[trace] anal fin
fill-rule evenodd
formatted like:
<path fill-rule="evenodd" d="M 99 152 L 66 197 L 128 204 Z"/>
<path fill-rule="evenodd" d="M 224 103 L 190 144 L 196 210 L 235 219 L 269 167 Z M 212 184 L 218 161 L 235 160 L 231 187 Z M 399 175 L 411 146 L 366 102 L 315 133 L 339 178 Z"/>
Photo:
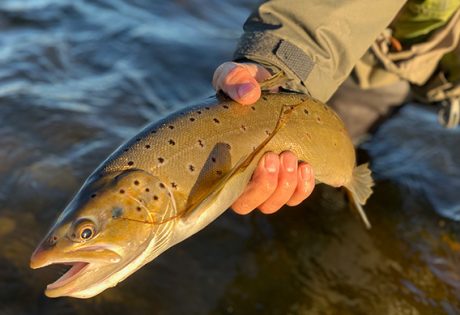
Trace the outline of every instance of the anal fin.
<path fill-rule="evenodd" d="M 371 225 L 362 207 L 366 202 L 372 193 L 372 187 L 374 184 L 371 174 L 371 171 L 368 166 L 368 163 L 362 164 L 354 168 L 351 181 L 344 185 L 355 207 L 359 213 L 366 227 L 370 230 Z"/>

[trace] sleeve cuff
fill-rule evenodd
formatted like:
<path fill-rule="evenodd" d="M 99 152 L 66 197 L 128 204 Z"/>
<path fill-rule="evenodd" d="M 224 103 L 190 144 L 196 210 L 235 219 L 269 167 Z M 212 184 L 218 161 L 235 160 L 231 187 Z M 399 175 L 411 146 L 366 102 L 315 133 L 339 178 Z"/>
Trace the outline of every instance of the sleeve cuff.
<path fill-rule="evenodd" d="M 306 90 L 305 83 L 315 64 L 308 55 L 298 47 L 290 42 L 278 38 L 268 33 L 256 32 L 244 33 L 240 40 L 236 51 L 234 55 L 234 60 L 243 59 L 249 59 L 257 62 L 275 71 L 279 70 L 283 70 L 287 74 L 289 78 L 293 79 L 297 83 L 291 82 L 287 88 L 294 88 L 303 92 Z M 277 68 L 276 70 L 273 69 L 273 66 Z"/>

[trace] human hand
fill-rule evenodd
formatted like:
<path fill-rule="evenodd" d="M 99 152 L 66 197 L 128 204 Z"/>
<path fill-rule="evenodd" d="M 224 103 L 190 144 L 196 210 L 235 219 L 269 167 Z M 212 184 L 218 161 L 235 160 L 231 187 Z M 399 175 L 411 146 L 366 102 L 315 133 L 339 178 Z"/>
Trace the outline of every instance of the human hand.
<path fill-rule="evenodd" d="M 268 151 L 260 160 L 250 182 L 241 196 L 232 205 L 233 210 L 240 214 L 247 214 L 256 208 L 266 214 L 270 214 L 276 212 L 285 204 L 292 206 L 299 204 L 311 194 L 315 184 L 313 172 L 309 164 L 304 162 L 298 163 L 297 157 L 291 152 L 287 151 L 278 155 Z M 269 78 L 270 74 L 264 67 L 255 63 L 245 63 L 225 62 L 216 69 L 213 78 L 213 85 L 216 91 L 222 90 L 234 100 L 244 105 L 254 104 L 261 96 L 261 91 L 259 83 Z"/>
<path fill-rule="evenodd" d="M 286 151 L 278 155 L 272 152 L 267 152 L 261 159 L 254 173 L 250 182 L 241 196 L 233 203 L 232 207 L 234 211 L 240 214 L 247 214 L 256 208 L 267 215 L 276 212 L 285 204 L 292 206 L 298 205 L 312 193 L 315 184 L 314 175 L 309 164 L 304 162 L 298 163 L 297 157 L 291 151 Z"/>
<path fill-rule="evenodd" d="M 254 103 L 261 97 L 261 89 L 259 83 L 271 77 L 270 72 L 261 65 L 254 63 L 246 63 L 226 62 L 222 64 L 215 70 L 212 83 L 216 91 L 221 90 L 234 100 L 243 105 L 249 105 Z"/>

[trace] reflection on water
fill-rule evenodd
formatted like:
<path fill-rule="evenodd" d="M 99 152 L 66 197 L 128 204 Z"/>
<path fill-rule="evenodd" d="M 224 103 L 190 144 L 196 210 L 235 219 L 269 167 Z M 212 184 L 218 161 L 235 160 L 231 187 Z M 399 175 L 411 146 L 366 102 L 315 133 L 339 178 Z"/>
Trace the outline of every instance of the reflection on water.
<path fill-rule="evenodd" d="M 366 232 L 358 218 L 352 215 L 341 192 L 319 186 L 313 197 L 302 206 L 271 216 L 257 214 L 242 217 L 229 212 L 199 234 L 170 250 L 119 285 L 90 300 L 80 300 L 67 298 L 49 299 L 43 296 L 44 285 L 53 281 L 64 271 L 59 266 L 32 271 L 28 267 L 30 254 L 51 223 L 87 175 L 123 140 L 134 134 L 142 125 L 186 104 L 203 98 L 213 93 L 209 82 L 214 68 L 221 62 L 230 58 L 243 21 L 256 1 L 244 0 L 220 1 L 215 0 L 157 1 L 126 0 L 68 1 L 59 0 L 21 1 L 10 0 L 0 2 L 0 157 L 0 314 L 348 314 L 458 314 L 460 310 L 459 265 L 460 259 L 459 228 L 457 223 L 440 217 L 431 209 L 432 198 L 422 199 L 419 193 L 407 194 L 392 182 L 401 174 L 388 177 L 378 185 L 367 209 L 374 228 Z M 389 148 L 373 155 L 375 168 L 382 170 L 384 152 L 401 148 L 400 137 L 391 137 L 395 142 L 384 142 L 386 130 L 382 129 L 379 141 L 369 144 L 369 151 L 376 153 L 378 143 Z M 425 172 L 434 165 L 412 161 L 411 169 Z M 445 191 L 454 188 L 435 177 L 430 180 Z M 419 129 L 412 128 L 402 133 L 416 136 Z"/>

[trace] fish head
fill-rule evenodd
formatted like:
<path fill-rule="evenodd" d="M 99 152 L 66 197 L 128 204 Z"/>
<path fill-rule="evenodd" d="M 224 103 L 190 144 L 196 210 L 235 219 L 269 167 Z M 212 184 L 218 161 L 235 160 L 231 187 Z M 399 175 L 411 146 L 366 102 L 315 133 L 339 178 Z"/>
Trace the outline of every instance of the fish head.
<path fill-rule="evenodd" d="M 167 187 L 156 177 L 142 170 L 127 170 L 90 178 L 62 213 L 31 256 L 31 268 L 39 268 L 53 264 L 64 264 L 73 266 L 55 282 L 48 285 L 45 294 L 49 297 L 69 296 L 81 298 L 91 297 L 118 283 L 168 248 L 168 244 L 175 220 L 176 210 L 173 196 Z"/>

